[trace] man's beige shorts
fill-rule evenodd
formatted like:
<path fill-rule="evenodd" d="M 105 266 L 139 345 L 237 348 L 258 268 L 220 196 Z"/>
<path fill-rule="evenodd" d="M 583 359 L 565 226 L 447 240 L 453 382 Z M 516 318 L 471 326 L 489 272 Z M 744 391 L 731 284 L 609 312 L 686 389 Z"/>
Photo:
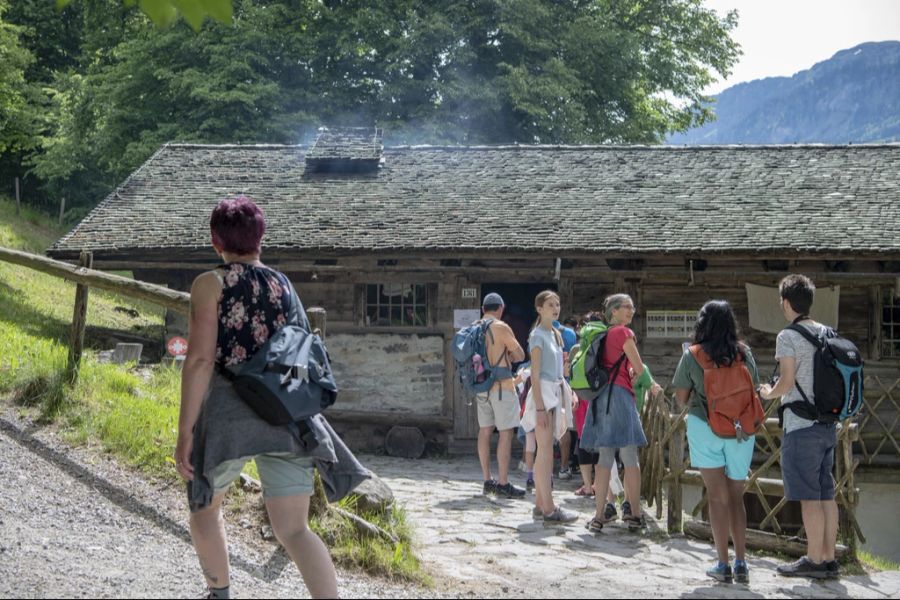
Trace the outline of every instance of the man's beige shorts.
<path fill-rule="evenodd" d="M 520 410 L 518 396 L 514 391 L 502 390 L 496 389 L 487 394 L 480 394 L 476 395 L 478 423 L 480 428 L 495 427 L 500 431 L 517 428 L 520 423 Z"/>

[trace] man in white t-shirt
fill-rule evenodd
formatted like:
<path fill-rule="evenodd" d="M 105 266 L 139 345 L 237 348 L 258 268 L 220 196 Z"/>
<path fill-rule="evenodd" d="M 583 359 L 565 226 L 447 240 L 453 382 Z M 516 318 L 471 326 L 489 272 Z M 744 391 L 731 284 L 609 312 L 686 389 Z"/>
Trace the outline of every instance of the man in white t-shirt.
<path fill-rule="evenodd" d="M 784 432 L 781 449 L 782 476 L 786 499 L 801 501 L 802 517 L 808 542 L 807 555 L 792 563 L 778 567 L 778 573 L 785 576 L 823 579 L 839 577 L 838 564 L 834 558 L 838 528 L 838 510 L 835 500 L 835 482 L 832 474 L 836 441 L 835 423 L 825 424 L 801 416 L 802 410 L 794 411 L 791 407 L 784 409 Z M 813 368 L 816 348 L 798 332 L 786 329 L 779 333 L 776 343 L 776 359 L 779 363 L 780 378 L 774 386 L 766 384 L 760 387 L 760 396 L 766 400 L 780 397 L 783 407 L 795 402 L 815 402 Z M 808 318 L 815 291 L 814 283 L 804 275 L 788 275 L 779 284 L 782 310 L 787 321 L 805 328 L 818 337 L 828 328 Z"/>

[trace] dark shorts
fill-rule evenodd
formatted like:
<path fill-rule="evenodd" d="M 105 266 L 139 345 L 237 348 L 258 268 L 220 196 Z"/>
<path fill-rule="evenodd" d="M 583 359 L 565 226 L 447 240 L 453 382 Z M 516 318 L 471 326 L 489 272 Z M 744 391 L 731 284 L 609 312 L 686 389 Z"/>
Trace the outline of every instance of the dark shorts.
<path fill-rule="evenodd" d="M 833 500 L 835 495 L 835 483 L 832 473 L 834 464 L 836 441 L 836 426 L 817 423 L 809 427 L 793 431 L 784 435 L 781 450 L 782 459 L 781 464 L 786 499 L 795 501 L 824 500 Z"/>
<path fill-rule="evenodd" d="M 577 457 L 579 465 L 596 465 L 599 460 L 599 453 L 587 451 L 583 449 L 579 446 L 577 449 Z"/>

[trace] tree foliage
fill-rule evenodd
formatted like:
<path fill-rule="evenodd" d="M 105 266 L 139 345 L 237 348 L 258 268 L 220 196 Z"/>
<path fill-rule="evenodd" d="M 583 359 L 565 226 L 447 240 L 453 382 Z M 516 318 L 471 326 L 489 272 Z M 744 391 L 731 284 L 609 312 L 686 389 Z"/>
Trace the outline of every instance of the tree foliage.
<path fill-rule="evenodd" d="M 211 17 L 223 23 L 229 23 L 232 17 L 232 0 L 123 0 L 124 5 L 130 7 L 137 4 L 140 8 L 153 22 L 162 27 L 171 25 L 180 14 L 196 31 L 200 29 L 206 17 Z M 71 0 L 56 0 L 56 6 L 60 10 L 70 5 Z"/>
<path fill-rule="evenodd" d="M 0 0 L 0 154 L 19 152 L 33 148 L 37 144 L 38 118 L 36 107 L 40 102 L 39 89 L 26 79 L 26 73 L 34 62 L 34 55 L 22 44 L 21 39 L 24 28 L 12 24 L 5 20 L 8 4 L 7 0 Z"/>
<path fill-rule="evenodd" d="M 697 0 L 447 0 L 439 3 L 414 0 L 234 0 L 230 22 L 197 19 L 187 5 L 211 6 L 200 0 L 164 0 L 179 10 L 197 31 L 178 21 L 161 28 L 151 25 L 143 13 L 116 0 L 78 0 L 48 22 L 42 0 L 23 0 L 15 15 L 19 47 L 3 38 L 1 53 L 17 46 L 23 53 L 17 69 L 45 89 L 43 101 L 31 104 L 42 126 L 35 149 L 20 158 L 53 194 L 66 191 L 76 206 L 92 203 L 168 141 L 227 142 L 296 142 L 307 139 L 319 124 L 383 126 L 389 143 L 658 143 L 670 132 L 686 130 L 711 118 L 701 90 L 716 77 L 728 74 L 740 51 L 728 35 L 737 22 L 735 13 L 720 18 Z"/>

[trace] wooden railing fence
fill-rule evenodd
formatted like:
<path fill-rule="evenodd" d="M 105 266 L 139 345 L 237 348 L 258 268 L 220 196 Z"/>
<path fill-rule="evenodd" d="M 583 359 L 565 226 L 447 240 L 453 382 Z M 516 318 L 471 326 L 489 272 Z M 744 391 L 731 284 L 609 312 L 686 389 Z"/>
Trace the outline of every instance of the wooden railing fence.
<path fill-rule="evenodd" d="M 82 251 L 79 266 L 22 251 L 5 248 L 0 248 L 0 260 L 66 279 L 77 283 L 68 357 L 65 375 L 66 380 L 74 384 L 77 380 L 83 351 L 87 317 L 89 289 L 93 287 L 110 291 L 126 296 L 154 303 L 183 314 L 188 314 L 190 306 L 190 298 L 189 294 L 160 286 L 116 275 L 92 270 L 93 256 L 91 252 Z"/>
<path fill-rule="evenodd" d="M 672 414 L 665 393 L 653 398 L 649 396 L 643 407 L 642 419 L 650 444 L 642 451 L 642 489 L 649 504 L 656 507 L 656 519 L 662 519 L 663 503 L 667 505 L 667 528 L 670 533 L 683 532 L 711 540 L 709 525 L 692 520 L 684 522 L 683 485 L 703 486 L 701 472 L 691 469 L 687 451 L 685 418 L 688 409 Z M 745 486 L 745 493 L 756 497 L 766 514 L 756 530 L 748 530 L 748 547 L 797 555 L 805 554 L 805 545 L 798 540 L 803 537 L 802 525 L 799 532 L 788 535 L 779 517 L 787 502 L 780 473 L 780 444 L 782 432 L 774 415 L 777 410 L 777 401 L 768 406 L 766 425 L 757 432 L 755 461 Z M 843 424 L 838 435 L 838 448 L 835 459 L 836 500 L 840 511 L 839 536 L 842 543 L 841 553 L 856 557 L 858 546 L 865 538 L 856 518 L 858 502 L 855 473 L 860 461 L 853 456 L 853 444 L 859 441 L 859 425 L 851 420 Z M 700 501 L 689 511 L 692 517 L 699 517 L 707 502 L 705 490 Z"/>

